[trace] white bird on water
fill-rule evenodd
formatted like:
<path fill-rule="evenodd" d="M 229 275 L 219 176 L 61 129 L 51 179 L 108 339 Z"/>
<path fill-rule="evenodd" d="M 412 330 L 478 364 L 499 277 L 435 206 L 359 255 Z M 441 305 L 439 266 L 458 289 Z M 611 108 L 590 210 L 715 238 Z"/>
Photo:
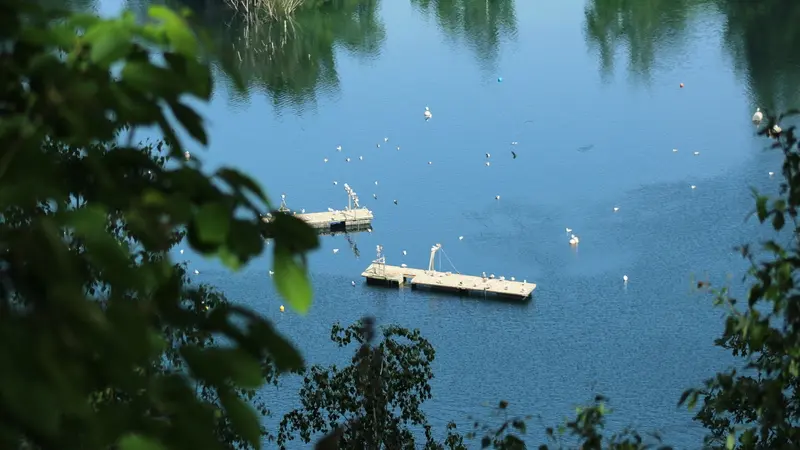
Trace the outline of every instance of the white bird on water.
<path fill-rule="evenodd" d="M 498 195 L 496 195 L 495 198 L 496 200 L 500 200 L 500 196 Z"/>
<path fill-rule="evenodd" d="M 199 271 L 195 269 L 194 271 L 194 275 L 195 273 L 196 275 L 200 273 Z"/>
<path fill-rule="evenodd" d="M 428 120 L 432 118 L 432 114 L 428 106 L 425 107 L 424 116 L 425 120 Z"/>
<path fill-rule="evenodd" d="M 333 185 L 337 185 L 339 183 L 337 181 L 333 181 Z"/>
<path fill-rule="evenodd" d="M 490 166 L 490 162 L 487 161 L 485 164 L 488 168 Z"/>
<path fill-rule="evenodd" d="M 376 181 L 373 183 L 377 186 L 378 185 L 378 181 Z"/>
<path fill-rule="evenodd" d="M 774 172 L 770 171 L 769 173 L 768 171 L 768 174 L 771 178 L 774 174 Z"/>
<path fill-rule="evenodd" d="M 486 158 L 490 158 L 491 157 L 490 153 L 487 153 L 485 154 Z"/>
<path fill-rule="evenodd" d="M 752 121 L 755 125 L 759 125 L 763 119 L 763 114 L 760 110 L 760 108 L 757 108 L 756 111 L 752 117 Z"/>
<path fill-rule="evenodd" d="M 350 158 L 349 157 L 345 159 L 346 162 L 350 162 Z"/>
<path fill-rule="evenodd" d="M 567 234 L 568 232 L 568 234 L 572 232 L 573 230 L 570 228 L 566 227 L 565 230 Z"/>
<path fill-rule="evenodd" d="M 363 161 L 363 156 L 359 156 L 359 159 Z"/>
<path fill-rule="evenodd" d="M 695 151 L 692 153 L 696 156 L 700 154 L 700 153 L 699 151 Z"/>
<path fill-rule="evenodd" d="M 407 255 L 407 251 L 405 249 L 404 251 L 403 249 L 402 253 L 405 257 Z"/>
<path fill-rule="evenodd" d="M 340 249 L 336 248 L 334 250 L 333 248 L 333 253 L 335 254 L 339 252 L 339 250 Z"/>
<path fill-rule="evenodd" d="M 269 269 L 268 273 L 271 278 L 274 275 L 274 271 L 270 270 Z"/>
<path fill-rule="evenodd" d="M 323 161 L 326 163 L 328 162 L 328 159 L 326 158 L 325 157 Z"/>
<path fill-rule="evenodd" d="M 613 210 L 614 212 L 618 212 L 620 208 L 618 207 L 614 207 Z"/>
<path fill-rule="evenodd" d="M 623 278 L 624 283 L 627 283 L 628 281 L 628 276 L 626 275 L 624 275 Z"/>
<path fill-rule="evenodd" d="M 342 151 L 342 146 L 340 145 L 336 147 L 337 152 L 338 151 Z"/>
<path fill-rule="evenodd" d="M 355 281 L 351 281 L 351 286 L 355 287 L 356 285 Z"/>
<path fill-rule="evenodd" d="M 463 240 L 464 237 L 463 236 L 459 236 L 458 240 L 459 238 L 459 240 Z"/>
<path fill-rule="evenodd" d="M 334 212 L 334 210 L 335 209 L 328 207 L 328 212 Z"/>
<path fill-rule="evenodd" d="M 569 242 L 571 245 L 575 245 L 579 244 L 580 241 L 578 237 L 573 234 L 571 234 Z"/>

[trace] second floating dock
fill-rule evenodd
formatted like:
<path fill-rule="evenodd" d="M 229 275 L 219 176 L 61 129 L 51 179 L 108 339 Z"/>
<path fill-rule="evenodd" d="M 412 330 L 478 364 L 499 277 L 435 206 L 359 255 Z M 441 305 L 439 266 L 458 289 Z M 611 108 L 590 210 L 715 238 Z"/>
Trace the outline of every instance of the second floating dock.
<path fill-rule="evenodd" d="M 459 273 L 443 272 L 433 270 L 433 260 L 435 252 L 442 248 L 438 244 L 431 249 L 431 262 L 428 270 L 389 265 L 385 264 L 385 257 L 381 256 L 379 247 L 379 257 L 361 274 L 369 284 L 395 285 L 399 286 L 410 284 L 412 288 L 424 288 L 468 294 L 481 294 L 485 296 L 489 294 L 501 297 L 523 300 L 529 299 L 536 288 L 536 284 L 523 281 L 510 280 L 479 276 L 464 275 Z"/>

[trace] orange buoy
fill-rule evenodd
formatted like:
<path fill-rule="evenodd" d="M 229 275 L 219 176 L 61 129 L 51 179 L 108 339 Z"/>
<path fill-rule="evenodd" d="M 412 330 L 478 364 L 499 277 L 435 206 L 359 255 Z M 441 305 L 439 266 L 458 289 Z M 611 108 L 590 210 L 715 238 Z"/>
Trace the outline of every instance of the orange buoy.
<path fill-rule="evenodd" d="M 683 82 L 682 84 L 681 82 L 679 86 L 681 87 L 679 88 L 681 88 L 685 87 L 684 86 Z"/>

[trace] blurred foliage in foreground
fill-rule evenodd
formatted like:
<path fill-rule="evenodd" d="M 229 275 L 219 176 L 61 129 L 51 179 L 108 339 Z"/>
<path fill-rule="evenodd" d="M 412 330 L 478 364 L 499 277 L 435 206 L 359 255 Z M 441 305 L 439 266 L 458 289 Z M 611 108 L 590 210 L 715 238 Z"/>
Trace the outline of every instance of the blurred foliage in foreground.
<path fill-rule="evenodd" d="M 164 111 L 166 105 L 181 127 L 203 145 L 208 137 L 200 116 L 182 101 L 189 96 L 208 101 L 213 83 L 200 42 L 181 17 L 166 8 L 151 7 L 147 24 L 137 23 L 131 14 L 105 21 L 91 15 L 40 11 L 33 2 L 2 0 L 0 4 L 0 90 L 0 336 L 0 448 L 121 449 L 165 448 L 220 449 L 260 444 L 263 429 L 247 398 L 277 372 L 303 368 L 301 356 L 267 321 L 243 307 L 229 304 L 214 290 L 189 285 L 184 268 L 171 262 L 167 252 L 183 237 L 196 250 L 235 269 L 262 252 L 267 228 L 275 238 L 275 272 L 284 281 L 277 286 L 295 308 L 307 311 L 311 297 L 302 254 L 317 246 L 317 237 L 306 224 L 283 214 L 266 224 L 259 215 L 271 206 L 267 197 L 252 179 L 228 167 L 206 176 L 198 160 L 186 153 Z M 122 144 L 121 134 L 147 126 L 157 126 L 170 146 Z M 226 346 L 209 345 L 221 338 Z"/>
<path fill-rule="evenodd" d="M 213 87 L 203 40 L 187 27 L 184 18 L 163 7 L 151 7 L 147 23 L 138 23 L 130 13 L 109 21 L 85 14 L 45 13 L 26 2 L 0 0 L 0 33 L 5 44 L 0 51 L 0 209 L 0 357 L 0 448 L 106 450 L 259 448 L 266 434 L 253 407 L 266 415 L 268 406 L 256 402 L 256 390 L 282 372 L 302 370 L 303 362 L 296 350 L 263 317 L 230 302 L 212 288 L 192 285 L 184 266 L 171 262 L 168 252 L 180 241 L 236 270 L 263 251 L 265 233 L 274 236 L 275 283 L 290 305 L 302 312 L 309 308 L 312 294 L 306 275 L 304 254 L 318 245 L 316 235 L 304 222 L 279 213 L 270 222 L 261 221 L 261 213 L 272 208 L 267 196 L 250 177 L 227 167 L 207 176 L 198 160 L 185 150 L 164 110 L 168 108 L 180 126 L 199 143 L 206 144 L 206 130 L 199 115 L 182 101 L 188 95 L 207 102 Z M 729 308 L 725 331 L 716 344 L 747 360 L 746 372 L 717 373 L 702 389 L 687 391 L 681 401 L 701 406 L 696 418 L 709 429 L 709 448 L 774 449 L 799 448 L 800 298 L 793 282 L 800 260 L 796 218 L 800 192 L 800 150 L 792 127 L 778 131 L 773 126 L 785 117 L 770 117 L 763 130 L 785 154 L 784 181 L 778 200 L 756 195 L 756 215 L 778 230 L 794 225 L 791 244 L 765 243 L 770 259 L 757 261 L 747 246 L 741 252 L 752 261 L 753 284 L 745 306 L 719 291 L 716 302 Z M 475 424 L 474 430 L 461 434 L 452 422 L 439 443 L 419 406 L 431 396 L 433 348 L 415 331 L 392 326 L 383 329 L 380 343 L 372 323 L 367 320 L 347 328 L 335 327 L 332 336 L 341 347 L 358 344 L 352 364 L 344 368 L 315 366 L 307 370 L 299 408 L 285 416 L 277 436 L 280 446 L 294 435 L 307 442 L 323 432 L 318 448 L 418 449 L 414 427 L 423 431 L 426 449 L 462 449 L 474 437 L 484 448 L 523 449 L 527 418 L 508 418 L 498 426 Z M 630 430 L 604 436 L 605 399 L 600 397 L 560 427 L 544 430 L 551 442 L 538 448 L 629 449 L 666 448 Z M 133 144 L 131 134 L 140 126 L 158 126 L 165 142 Z"/>

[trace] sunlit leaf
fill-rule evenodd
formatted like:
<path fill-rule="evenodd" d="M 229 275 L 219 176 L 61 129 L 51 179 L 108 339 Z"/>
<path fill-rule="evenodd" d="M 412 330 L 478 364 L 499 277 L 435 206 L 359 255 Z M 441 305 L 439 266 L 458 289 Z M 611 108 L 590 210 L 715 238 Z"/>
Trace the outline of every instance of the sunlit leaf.
<path fill-rule="evenodd" d="M 231 211 L 219 203 L 206 203 L 200 207 L 195 217 L 199 238 L 203 241 L 210 244 L 222 244 L 226 241 L 230 227 Z"/>
<path fill-rule="evenodd" d="M 169 450 L 164 445 L 154 439 L 137 434 L 128 434 L 120 439 L 117 449 L 122 450 Z"/>
<path fill-rule="evenodd" d="M 256 449 L 260 449 L 261 445 L 261 428 L 258 418 L 252 408 L 238 397 L 234 395 L 221 393 L 220 398 L 222 404 L 229 416 L 235 430 L 252 446 Z"/>
<path fill-rule="evenodd" d="M 276 245 L 274 256 L 274 274 L 273 279 L 279 293 L 288 301 L 290 306 L 302 314 L 307 313 L 310 307 L 312 298 L 312 291 L 305 268 L 300 265 L 293 254 L 287 250 L 281 247 Z"/>

